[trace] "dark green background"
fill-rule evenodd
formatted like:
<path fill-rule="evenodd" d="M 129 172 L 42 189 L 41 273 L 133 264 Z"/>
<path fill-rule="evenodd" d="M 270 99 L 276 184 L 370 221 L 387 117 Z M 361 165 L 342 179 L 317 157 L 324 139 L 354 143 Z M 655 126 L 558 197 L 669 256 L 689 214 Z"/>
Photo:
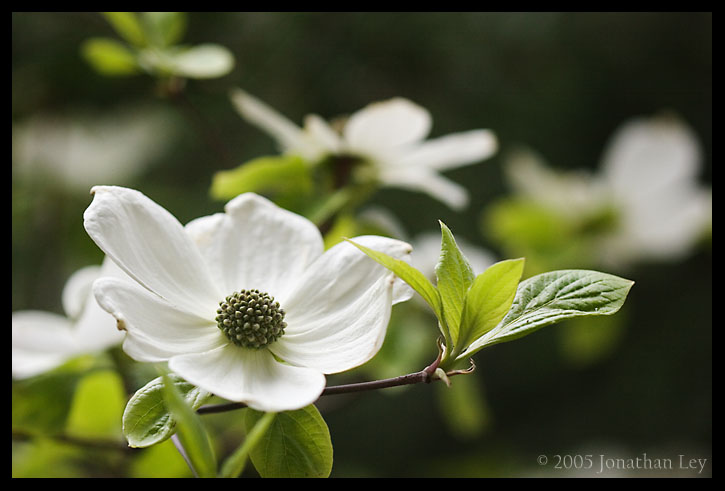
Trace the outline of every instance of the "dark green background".
<path fill-rule="evenodd" d="M 298 122 L 310 111 L 329 118 L 354 111 L 371 102 L 395 96 L 409 97 L 430 110 L 434 118 L 433 136 L 476 128 L 493 128 L 501 141 L 501 152 L 491 160 L 447 173 L 471 191 L 470 210 L 458 215 L 424 195 L 384 189 L 373 198 L 397 214 L 411 234 L 436 227 L 440 218 L 458 235 L 496 250 L 495 244 L 484 243 L 478 219 L 485 206 L 507 191 L 500 168 L 507 150 L 522 142 L 538 151 L 558 169 L 596 168 L 606 142 L 618 125 L 630 118 L 672 109 L 693 127 L 704 147 L 703 183 L 712 182 L 712 13 L 263 13 L 192 13 L 185 42 L 219 42 L 236 55 L 236 70 L 221 79 L 188 82 L 185 94 L 199 113 L 188 120 L 183 108 L 157 98 L 150 77 L 111 79 L 95 74 L 79 56 L 79 43 L 92 36 L 116 36 L 103 19 L 95 13 L 12 13 L 12 119 L 18 123 L 37 113 L 65 113 L 80 109 L 113 109 L 137 101 L 173 106 L 184 126 L 184 139 L 133 185 L 150 196 L 184 221 L 222 209 L 207 195 L 212 174 L 276 149 L 271 139 L 236 115 L 226 96 L 229 87 L 241 86 Z M 617 350 L 599 363 L 583 368 L 571 367 L 558 354 L 556 327 L 480 352 L 476 359 L 494 423 L 486 433 L 468 442 L 454 438 L 443 424 L 431 386 L 416 386 L 396 396 L 377 393 L 339 400 L 326 414 L 335 449 L 333 476 L 523 476 L 548 471 L 555 476 L 565 473 L 536 463 L 537 455 L 588 454 L 615 458 L 631 456 L 709 458 L 705 474 L 711 474 L 712 416 L 712 251 L 702 247 L 678 263 L 642 263 L 628 275 L 637 281 L 628 301 L 628 326 Z M 99 261 L 101 254 L 83 232 L 81 216 L 91 196 L 68 193 L 48 182 L 26 182 L 13 177 L 12 310 L 35 308 L 61 312 L 59 292 L 67 276 L 78 267 Z"/>

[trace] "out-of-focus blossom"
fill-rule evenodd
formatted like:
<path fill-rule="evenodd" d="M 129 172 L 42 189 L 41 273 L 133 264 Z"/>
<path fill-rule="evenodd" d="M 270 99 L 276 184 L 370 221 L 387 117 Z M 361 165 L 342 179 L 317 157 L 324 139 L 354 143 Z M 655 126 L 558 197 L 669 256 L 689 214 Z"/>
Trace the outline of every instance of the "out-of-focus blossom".
<path fill-rule="evenodd" d="M 306 117 L 302 128 L 298 126 L 266 104 L 243 91 L 237 90 L 231 96 L 237 109 L 245 119 L 268 133 L 277 140 L 282 152 L 298 155 L 313 163 L 332 157 L 355 159 L 360 165 L 356 170 L 358 180 L 373 180 L 384 186 L 398 187 L 423 192 L 455 209 L 463 209 L 469 202 L 468 192 L 464 187 L 442 176 L 441 172 L 481 161 L 493 155 L 497 149 L 497 139 L 491 130 L 476 129 L 427 140 L 432 124 L 432 117 L 426 109 L 406 99 L 400 97 L 372 104 L 354 113 L 339 125 L 330 124 L 318 115 L 311 114 Z"/>
<path fill-rule="evenodd" d="M 17 311 L 12 313 L 12 373 L 14 378 L 19 379 L 31 377 L 50 370 L 79 355 L 101 351 L 121 343 L 124 336 L 116 327 L 115 319 L 99 307 L 92 293 L 92 282 L 102 276 L 112 276 L 120 278 L 126 276 L 107 258 L 101 266 L 87 266 L 77 271 L 68 279 L 62 294 L 62 303 L 66 315 L 36 310 Z"/>
<path fill-rule="evenodd" d="M 625 123 L 615 133 L 606 148 L 598 174 L 575 172 L 563 173 L 550 169 L 531 153 L 523 153 L 510 160 L 507 167 L 508 176 L 518 195 L 540 205 L 565 220 L 576 221 L 599 215 L 612 214 L 610 223 L 595 242 L 597 261 L 613 266 L 630 264 L 639 260 L 669 260 L 678 258 L 690 251 L 694 244 L 708 231 L 712 221 L 712 190 L 697 183 L 702 161 L 701 148 L 695 135 L 685 123 L 671 115 L 631 120 Z"/>
<path fill-rule="evenodd" d="M 50 115 L 41 114 L 13 125 L 12 140 L 13 172 L 23 178 L 52 181 L 70 190 L 86 193 L 91 186 L 99 182 L 124 184 L 140 174 L 170 147 L 176 133 L 175 123 L 166 111 L 144 107 L 139 107 L 101 114 L 84 113 L 72 116 Z"/>

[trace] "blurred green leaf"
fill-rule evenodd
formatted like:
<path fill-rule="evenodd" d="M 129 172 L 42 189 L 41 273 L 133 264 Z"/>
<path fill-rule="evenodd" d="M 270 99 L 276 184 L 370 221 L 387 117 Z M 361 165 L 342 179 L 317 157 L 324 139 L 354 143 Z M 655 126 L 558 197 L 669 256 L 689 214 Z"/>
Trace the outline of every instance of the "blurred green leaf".
<path fill-rule="evenodd" d="M 58 434 L 64 430 L 73 397 L 80 375 L 75 373 L 51 373 L 14 383 L 12 387 L 12 427 L 34 433 Z"/>
<path fill-rule="evenodd" d="M 328 477 L 332 469 L 333 457 L 333 450 L 329 430 L 326 423 L 314 404 L 298 410 L 277 413 L 270 426 L 250 453 L 251 459 L 260 476 L 284 478 L 314 477 L 321 478 Z M 246 409 L 244 419 L 245 427 L 249 433 L 266 414 L 262 412 Z"/>
<path fill-rule="evenodd" d="M 107 38 L 92 38 L 87 40 L 82 44 L 81 50 L 82 55 L 93 68 L 100 73 L 107 76 L 125 76 L 134 75 L 140 72 L 140 68 L 135 54 L 123 44 L 115 40 Z"/>
<path fill-rule="evenodd" d="M 557 330 L 559 336 L 561 353 L 568 362 L 577 367 L 585 367 L 601 361 L 613 353 L 618 346 L 623 334 L 628 320 L 625 314 L 625 309 L 621 309 L 616 316 L 582 316 L 566 320 Z"/>
<path fill-rule="evenodd" d="M 223 76 L 230 72 L 234 66 L 234 58 L 231 52 L 224 47 L 216 44 L 203 44 L 171 54 L 169 61 L 172 73 L 183 77 L 199 79 L 214 78 Z"/>
<path fill-rule="evenodd" d="M 122 417 L 123 425 L 123 432 L 131 447 L 148 447 L 169 438 L 176 431 L 176 421 L 170 413 L 165 402 L 163 392 L 163 377 L 158 377 L 147 384 L 136 392 L 128 402 Z M 197 409 L 212 395 L 195 386 L 172 374 L 169 378 L 192 409 Z"/>
<path fill-rule="evenodd" d="M 141 47 L 147 43 L 146 35 L 139 19 L 134 12 L 100 12 L 119 35 L 124 39 L 133 45 Z"/>
<path fill-rule="evenodd" d="M 324 236 L 324 245 L 326 250 L 340 242 L 346 237 L 358 235 L 357 232 L 359 225 L 356 220 L 355 217 L 350 214 L 343 214 L 335 218 L 333 225 Z M 313 223 L 317 223 L 313 219 Z"/>
<path fill-rule="evenodd" d="M 116 372 L 109 370 L 104 370 L 88 374 L 81 380 L 75 392 L 71 410 L 66 427 L 66 434 L 81 437 L 120 437 L 122 416 L 126 397 L 122 380 Z"/>
<path fill-rule="evenodd" d="M 437 280 L 437 286 L 440 296 L 447 326 L 454 341 L 457 339 L 463 306 L 465 297 L 475 278 L 475 274 L 467 260 L 460 250 L 450 230 L 444 223 L 440 222 L 442 236 L 440 257 L 435 269 Z"/>
<path fill-rule="evenodd" d="M 436 384 L 436 393 L 444 420 L 451 432 L 458 438 L 464 440 L 471 440 L 481 435 L 489 426 L 491 422 L 491 414 L 484 394 L 480 386 L 480 380 L 476 373 L 453 377 L 450 388 L 444 384 Z"/>
<path fill-rule="evenodd" d="M 186 30 L 188 21 L 187 16 L 185 12 L 143 12 L 142 17 L 146 25 L 146 30 L 155 43 L 163 47 L 173 45 L 181 40 Z"/>
<path fill-rule="evenodd" d="M 167 440 L 147 448 L 136 456 L 130 465 L 129 472 L 129 477 L 140 478 L 187 478 L 193 476 L 187 464 L 179 453 L 171 440 Z"/>
<path fill-rule="evenodd" d="M 609 274 L 596 271 L 582 270 L 563 270 L 540 274 L 521 282 L 518 289 L 510 311 L 497 326 L 475 341 L 458 359 L 468 357 L 485 346 L 513 340 L 529 334 L 543 327 L 569 318 L 588 315 L 610 315 L 615 313 L 621 308 L 634 282 Z"/>
<path fill-rule="evenodd" d="M 305 193 L 311 189 L 312 183 L 308 167 L 301 158 L 294 156 L 273 156 L 257 158 L 245 163 L 234 169 L 230 170 L 217 172 L 213 177 L 210 193 L 214 199 L 230 199 L 244 192 L 286 192 L 295 189 Z"/>
<path fill-rule="evenodd" d="M 484 272 L 476 277 L 466 295 L 461 316 L 461 324 L 458 338 L 454 339 L 455 345 L 455 353 L 459 353 L 467 348 L 474 341 L 495 327 L 508 312 L 514 299 L 524 266 L 524 258 L 500 261 L 487 268 Z"/>
<path fill-rule="evenodd" d="M 216 476 L 216 459 L 207 433 L 201 421 L 200 417 L 188 403 L 182 393 L 178 390 L 176 382 L 170 375 L 164 374 L 162 378 L 163 385 L 162 390 L 164 404 L 168 407 L 173 418 L 177 423 L 177 435 L 188 459 L 189 464 L 195 472 L 198 477 L 207 478 Z"/>

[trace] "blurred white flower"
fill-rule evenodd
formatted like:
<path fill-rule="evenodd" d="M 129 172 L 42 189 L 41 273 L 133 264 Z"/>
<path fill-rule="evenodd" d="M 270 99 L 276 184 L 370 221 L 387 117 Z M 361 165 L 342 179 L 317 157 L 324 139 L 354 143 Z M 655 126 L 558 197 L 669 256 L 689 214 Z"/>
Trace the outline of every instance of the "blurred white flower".
<path fill-rule="evenodd" d="M 325 386 L 325 375 L 351 369 L 371 359 L 382 345 L 393 303 L 411 298 L 412 291 L 393 287 L 401 281 L 346 241 L 324 251 L 322 236 L 314 224 L 253 193 L 242 194 L 225 205 L 225 212 L 199 218 L 183 227 L 170 213 L 136 190 L 110 186 L 95 186 L 93 201 L 84 214 L 84 227 L 96 244 L 136 281 L 131 283 L 111 278 L 97 279 L 93 288 L 99 304 L 116 318 L 128 333 L 122 348 L 135 360 L 150 362 L 168 361 L 169 368 L 189 382 L 226 399 L 243 402 L 261 411 L 281 411 L 301 408 L 317 400 Z M 410 253 L 410 244 L 377 236 L 362 236 L 353 240 L 402 259 Z"/>
<path fill-rule="evenodd" d="M 376 180 L 382 185 L 409 189 L 426 193 L 455 209 L 461 209 L 468 205 L 468 192 L 464 187 L 442 176 L 440 172 L 478 162 L 492 156 L 497 150 L 497 139 L 491 130 L 477 129 L 426 140 L 432 125 L 431 115 L 426 109 L 404 98 L 396 98 L 371 104 L 351 115 L 338 131 L 321 117 L 313 114 L 306 117 L 302 129 L 261 101 L 241 90 L 232 92 L 232 102 L 245 119 L 270 134 L 279 143 L 282 152 L 298 155 L 314 163 L 328 156 L 356 157 L 372 165 L 372 175 L 366 178 Z"/>
<path fill-rule="evenodd" d="M 87 113 L 66 116 L 40 114 L 23 121 L 13 124 L 12 141 L 13 172 L 22 177 L 51 180 L 71 190 L 86 193 L 91 186 L 99 182 L 124 184 L 140 174 L 164 152 L 170 147 L 176 133 L 175 124 L 166 111 L 147 107 L 135 107 L 101 114 Z"/>
<path fill-rule="evenodd" d="M 62 303 L 66 315 L 34 310 L 18 311 L 12 313 L 12 373 L 14 378 L 19 379 L 31 377 L 50 370 L 79 355 L 101 351 L 121 343 L 124 336 L 116 327 L 115 319 L 99 307 L 92 293 L 92 282 L 102 276 L 114 276 L 121 278 L 125 276 L 110 260 L 106 259 L 102 266 L 87 266 L 74 273 L 67 281 L 62 294 Z"/>
<path fill-rule="evenodd" d="M 670 115 L 648 118 L 638 118 L 625 123 L 614 134 L 606 148 L 598 175 L 585 172 L 558 172 L 546 167 L 537 157 L 530 153 L 521 153 L 507 163 L 508 177 L 517 192 L 568 219 L 576 219 L 595 215 L 597 211 L 610 210 L 616 214 L 612 229 L 599 239 L 599 261 L 613 266 L 630 264 L 635 261 L 648 259 L 671 260 L 685 255 L 712 225 L 712 188 L 701 186 L 697 181 L 702 159 L 700 145 L 692 130 L 682 121 Z"/>

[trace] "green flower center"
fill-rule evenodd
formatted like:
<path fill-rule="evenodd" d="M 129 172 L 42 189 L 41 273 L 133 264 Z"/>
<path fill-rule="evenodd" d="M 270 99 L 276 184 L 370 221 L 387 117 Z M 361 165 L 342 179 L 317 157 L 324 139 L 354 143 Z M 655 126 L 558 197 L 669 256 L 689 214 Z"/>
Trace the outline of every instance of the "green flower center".
<path fill-rule="evenodd" d="M 281 337 L 287 324 L 284 321 L 285 312 L 281 309 L 279 304 L 268 294 L 255 289 L 235 292 L 220 303 L 216 319 L 219 329 L 236 345 L 247 348 L 258 349 L 266 347 Z"/>

